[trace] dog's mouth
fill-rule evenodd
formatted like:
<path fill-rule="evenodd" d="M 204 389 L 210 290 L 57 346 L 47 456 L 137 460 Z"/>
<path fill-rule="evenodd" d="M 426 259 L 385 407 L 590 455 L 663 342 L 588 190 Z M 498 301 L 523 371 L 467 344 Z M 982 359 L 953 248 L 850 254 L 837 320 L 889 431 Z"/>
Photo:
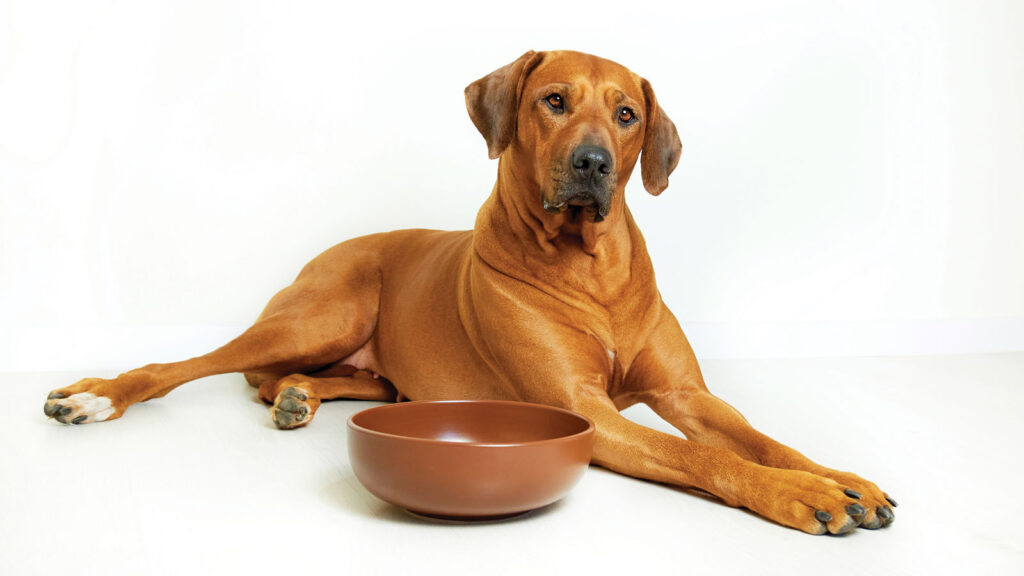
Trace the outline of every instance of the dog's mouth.
<path fill-rule="evenodd" d="M 588 190 L 579 190 L 568 193 L 561 193 L 553 203 L 542 192 L 541 197 L 543 207 L 546 212 L 554 214 L 567 212 L 570 220 L 575 221 L 585 216 L 592 222 L 600 222 L 604 220 L 610 209 L 610 195 L 602 194 L 596 194 Z"/>

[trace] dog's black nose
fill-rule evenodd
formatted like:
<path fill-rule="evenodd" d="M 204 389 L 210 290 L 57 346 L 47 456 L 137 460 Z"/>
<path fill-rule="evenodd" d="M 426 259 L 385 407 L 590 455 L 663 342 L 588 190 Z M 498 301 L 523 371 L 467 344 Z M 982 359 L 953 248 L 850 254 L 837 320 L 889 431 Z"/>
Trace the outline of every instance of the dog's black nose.
<path fill-rule="evenodd" d="M 602 147 L 590 145 L 580 145 L 571 154 L 571 164 L 573 168 L 582 179 L 587 180 L 593 179 L 598 180 L 602 179 L 610 173 L 612 169 L 612 162 L 610 153 Z"/>

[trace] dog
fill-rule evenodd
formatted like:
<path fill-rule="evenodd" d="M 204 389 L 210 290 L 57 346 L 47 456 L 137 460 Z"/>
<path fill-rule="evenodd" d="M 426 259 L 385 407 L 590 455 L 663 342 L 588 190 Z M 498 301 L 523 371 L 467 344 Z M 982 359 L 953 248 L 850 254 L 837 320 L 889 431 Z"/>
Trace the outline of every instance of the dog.
<path fill-rule="evenodd" d="M 708 391 L 693 352 L 679 324 L 660 297 L 645 242 L 625 203 L 624 188 L 639 159 L 644 188 L 652 195 L 663 193 L 683 149 L 675 126 L 661 106 L 650 83 L 623 66 L 598 57 L 570 51 L 529 52 L 469 85 L 464 92 L 470 118 L 485 140 L 490 158 L 499 160 L 497 180 L 471 231 L 403 230 L 354 238 L 329 249 L 307 264 L 293 283 L 275 295 L 254 324 L 237 338 L 211 353 L 181 362 L 148 365 L 109 379 L 88 378 L 48 394 L 44 414 L 64 423 L 81 424 L 119 419 L 133 403 L 161 397 L 187 381 L 220 373 L 241 372 L 268 405 L 277 428 L 288 429 L 308 425 L 322 401 L 340 398 L 378 400 L 508 399 L 560 406 L 590 417 L 597 427 L 592 463 L 630 476 L 705 491 L 734 507 L 745 507 L 777 523 L 813 534 L 842 534 L 856 527 L 875 529 L 891 524 L 896 503 L 876 485 L 856 475 L 824 467 L 752 428 L 740 413 Z M 638 402 L 646 404 L 685 435 L 685 439 L 630 422 L 619 411 Z"/>

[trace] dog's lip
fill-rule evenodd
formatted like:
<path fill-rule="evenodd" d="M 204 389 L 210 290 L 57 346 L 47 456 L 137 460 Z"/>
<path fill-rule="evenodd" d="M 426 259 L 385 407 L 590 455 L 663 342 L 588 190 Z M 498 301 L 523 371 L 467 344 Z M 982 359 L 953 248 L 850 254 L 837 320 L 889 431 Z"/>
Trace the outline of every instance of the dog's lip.
<path fill-rule="evenodd" d="M 567 203 L 571 206 L 590 206 L 595 205 L 596 201 L 593 196 L 586 195 L 588 196 L 579 196 L 569 199 Z"/>
<path fill-rule="evenodd" d="M 549 202 L 547 198 L 542 198 L 543 207 L 546 212 L 551 213 L 557 213 L 562 212 L 566 210 L 568 206 L 568 202 L 564 200 L 556 204 Z"/>
<path fill-rule="evenodd" d="M 596 198 L 590 193 L 585 192 L 578 193 L 570 197 L 563 197 L 559 202 L 555 203 L 548 200 L 546 196 L 542 196 L 542 203 L 545 211 L 551 213 L 558 213 L 566 211 L 569 206 L 584 207 L 596 206 L 597 202 Z"/>
<path fill-rule="evenodd" d="M 595 223 L 603 221 L 610 211 L 610 199 L 601 199 L 603 195 L 601 190 L 594 190 L 587 188 L 578 188 L 562 191 L 556 195 L 556 201 L 551 201 L 545 193 L 540 194 L 544 211 L 550 214 L 561 214 L 572 208 L 574 212 L 573 219 L 578 211 L 590 215 L 590 221 Z"/>

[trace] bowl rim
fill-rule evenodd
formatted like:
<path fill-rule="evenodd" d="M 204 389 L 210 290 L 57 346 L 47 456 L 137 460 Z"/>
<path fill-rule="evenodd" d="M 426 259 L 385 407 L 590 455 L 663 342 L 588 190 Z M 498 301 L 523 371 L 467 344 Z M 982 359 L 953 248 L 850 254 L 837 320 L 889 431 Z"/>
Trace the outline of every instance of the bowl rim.
<path fill-rule="evenodd" d="M 373 407 L 362 410 L 349 417 L 347 424 L 349 429 L 379 437 L 384 438 L 443 446 L 462 447 L 522 447 L 543 444 L 555 444 L 569 442 L 591 435 L 595 432 L 595 426 L 592 420 L 585 416 L 570 410 L 545 404 L 519 401 L 501 400 L 483 400 L 464 399 L 460 400 L 429 400 L 398 402 Z M 382 410 L 399 409 L 403 406 L 424 404 L 499 404 L 531 407 L 565 414 L 582 420 L 587 424 L 587 428 L 574 434 L 545 439 L 521 442 L 456 442 L 396 434 L 370 429 L 355 423 L 354 419 L 365 412 Z"/>

